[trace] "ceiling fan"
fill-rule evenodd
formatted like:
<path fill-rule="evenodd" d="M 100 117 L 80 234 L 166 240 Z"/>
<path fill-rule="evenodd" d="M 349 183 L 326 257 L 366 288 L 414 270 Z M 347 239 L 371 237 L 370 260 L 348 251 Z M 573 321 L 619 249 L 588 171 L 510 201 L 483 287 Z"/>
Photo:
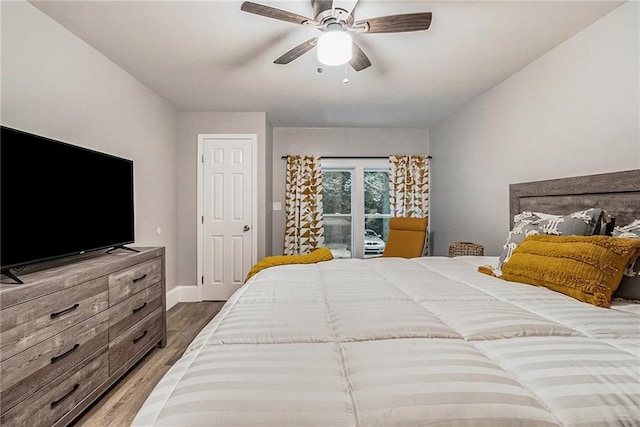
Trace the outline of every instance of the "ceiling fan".
<path fill-rule="evenodd" d="M 360 71 L 371 66 L 370 60 L 360 47 L 351 38 L 351 33 L 361 34 L 376 33 L 394 33 L 427 30 L 431 24 L 432 12 L 425 12 L 401 14 L 371 18 L 356 21 L 354 17 L 354 11 L 357 4 L 356 0 L 350 11 L 333 5 L 333 0 L 311 0 L 314 15 L 313 19 L 280 9 L 244 0 L 240 10 L 266 17 L 296 24 L 315 27 L 323 33 L 318 37 L 314 37 L 298 45 L 275 60 L 275 64 L 287 64 L 296 59 L 317 46 L 320 61 L 328 65 L 341 65 L 348 62 L 354 70 Z M 332 40 L 339 40 L 336 45 L 329 45 Z"/>

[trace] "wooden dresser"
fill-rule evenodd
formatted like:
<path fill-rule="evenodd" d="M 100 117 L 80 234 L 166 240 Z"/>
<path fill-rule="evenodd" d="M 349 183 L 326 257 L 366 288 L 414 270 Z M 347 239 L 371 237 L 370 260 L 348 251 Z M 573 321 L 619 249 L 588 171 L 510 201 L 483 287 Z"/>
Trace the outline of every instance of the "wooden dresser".
<path fill-rule="evenodd" d="M 122 250 L 107 254 L 103 251 L 38 266 L 31 266 L 18 274 L 24 284 L 19 285 L 3 278 L 0 288 L 0 424 L 10 426 L 63 426 L 68 424 L 99 397 L 137 362 L 157 345 L 164 347 L 166 340 L 165 252 L 163 247 L 153 248 L 137 248 L 138 253 Z"/>

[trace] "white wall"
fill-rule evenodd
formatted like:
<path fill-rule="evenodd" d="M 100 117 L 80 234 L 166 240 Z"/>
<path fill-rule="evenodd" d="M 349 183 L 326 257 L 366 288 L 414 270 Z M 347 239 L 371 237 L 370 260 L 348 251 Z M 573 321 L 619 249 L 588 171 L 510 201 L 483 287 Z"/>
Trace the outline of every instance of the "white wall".
<path fill-rule="evenodd" d="M 485 254 L 496 255 L 500 253 L 509 229 L 508 204 L 508 184 L 640 168 L 639 3 L 627 2 L 470 103 L 431 129 L 431 153 L 434 157 L 431 170 L 431 215 L 436 255 L 446 255 L 448 245 L 455 241 L 474 241 L 485 245 Z"/>
<path fill-rule="evenodd" d="M 290 154 L 301 154 L 335 156 L 388 156 L 394 154 L 429 154 L 429 129 L 372 128 L 273 128 L 273 186 L 272 201 L 282 203 L 282 210 L 273 212 L 273 229 L 272 254 L 283 254 L 285 219 L 284 203 L 285 193 L 285 173 L 286 161 L 281 157 Z"/>
<path fill-rule="evenodd" d="M 271 168 L 266 166 L 266 158 L 271 152 L 271 136 L 267 136 L 271 129 L 267 122 L 265 113 L 180 112 L 178 118 L 178 170 L 179 174 L 178 187 L 178 203 L 179 209 L 178 218 L 179 240 L 178 244 L 180 254 L 178 270 L 179 274 L 179 285 L 197 286 L 197 172 L 198 134 L 222 134 L 237 133 L 257 135 L 258 151 L 257 171 L 258 177 L 258 222 L 257 226 L 258 238 L 258 260 L 267 254 L 266 236 L 271 232 L 267 230 L 266 196 L 270 194 Z"/>
<path fill-rule="evenodd" d="M 177 286 L 177 216 L 176 113 L 170 105 L 102 55 L 27 2 L 21 1 L 2 2 L 1 6 L 2 68 L 1 78 L 2 124 L 134 160 L 135 186 L 135 246 L 166 246 L 167 289 Z M 156 227 L 161 227 L 162 235 L 156 235 Z"/>
<path fill-rule="evenodd" d="M 264 256 L 269 256 L 273 254 L 272 250 L 273 232 L 273 212 L 272 208 L 273 192 L 273 128 L 267 117 L 266 138 L 265 167 L 265 251 Z"/>

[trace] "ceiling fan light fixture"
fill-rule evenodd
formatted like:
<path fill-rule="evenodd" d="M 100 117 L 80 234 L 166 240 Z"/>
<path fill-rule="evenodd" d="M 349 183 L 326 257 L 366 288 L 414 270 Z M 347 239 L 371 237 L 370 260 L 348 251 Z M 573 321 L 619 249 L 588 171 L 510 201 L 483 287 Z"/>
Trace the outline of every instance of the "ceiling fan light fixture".
<path fill-rule="evenodd" d="M 277 8 L 244 0 L 241 6 L 241 10 L 250 13 L 295 24 L 314 27 L 323 33 L 320 37 L 313 37 L 297 45 L 272 62 L 282 65 L 289 63 L 316 47 L 318 60 L 324 65 L 335 66 L 348 64 L 357 72 L 364 70 L 372 65 L 368 57 L 358 45 L 351 40 L 351 33 L 367 34 L 401 33 L 428 30 L 432 19 L 432 12 L 422 12 L 398 14 L 370 18 L 363 20 L 356 21 L 353 12 L 359 0 L 349 0 L 351 8 L 336 7 L 333 0 L 310 0 L 314 13 L 313 19 Z M 318 67 L 318 73 L 323 70 Z"/>
<path fill-rule="evenodd" d="M 353 45 L 351 35 L 342 30 L 329 30 L 324 33 L 318 38 L 317 45 L 317 56 L 319 61 L 323 64 L 329 66 L 333 66 L 344 65 L 352 59 L 353 51 L 352 47 Z"/>

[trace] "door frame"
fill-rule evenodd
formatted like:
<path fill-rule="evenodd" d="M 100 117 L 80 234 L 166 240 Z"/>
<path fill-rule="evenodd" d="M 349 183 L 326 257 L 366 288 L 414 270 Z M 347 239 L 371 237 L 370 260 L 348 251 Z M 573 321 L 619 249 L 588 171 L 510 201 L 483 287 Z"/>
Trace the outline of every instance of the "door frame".
<path fill-rule="evenodd" d="M 197 273 L 196 280 L 198 301 L 203 301 L 203 237 L 203 225 L 202 221 L 203 211 L 203 197 L 204 161 L 204 139 L 220 139 L 224 140 L 235 139 L 248 139 L 251 141 L 252 163 L 252 201 L 251 226 L 252 246 L 251 251 L 252 265 L 257 262 L 258 201 L 257 186 L 258 181 L 257 172 L 257 134 L 210 134 L 198 134 L 197 138 L 198 142 L 197 161 L 197 213 L 196 217 L 197 231 Z"/>

